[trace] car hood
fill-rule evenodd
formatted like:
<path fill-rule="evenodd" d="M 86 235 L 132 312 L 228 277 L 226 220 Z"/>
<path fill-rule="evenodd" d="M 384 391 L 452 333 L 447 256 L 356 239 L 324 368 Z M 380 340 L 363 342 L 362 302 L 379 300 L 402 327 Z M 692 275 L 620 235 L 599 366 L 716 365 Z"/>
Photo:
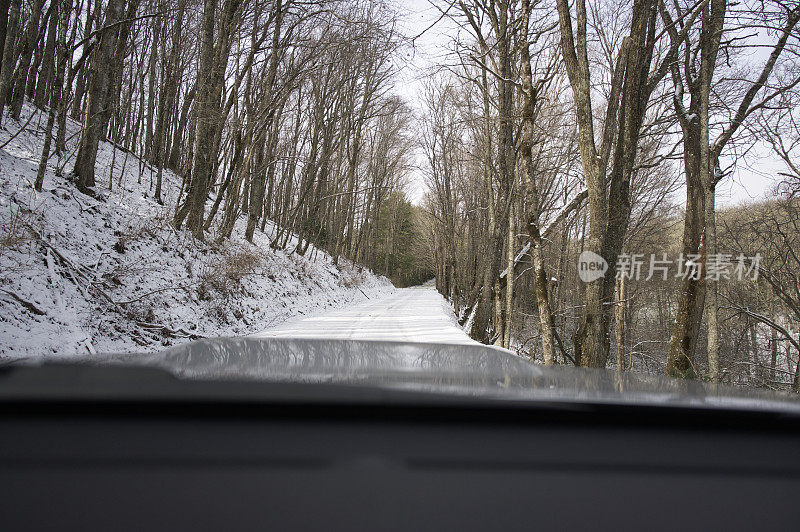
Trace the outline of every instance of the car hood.
<path fill-rule="evenodd" d="M 547 367 L 533 363 L 506 350 L 480 344 L 462 345 L 343 340 L 267 338 L 228 338 L 200 340 L 156 353 L 95 356 L 79 361 L 93 365 L 158 368 L 184 380 L 199 381 L 251 381 L 281 383 L 329 383 L 418 392 L 456 397 L 470 397 L 495 401 L 630 404 L 784 412 L 800 415 L 800 401 L 792 395 L 626 372 L 561 366 Z"/>

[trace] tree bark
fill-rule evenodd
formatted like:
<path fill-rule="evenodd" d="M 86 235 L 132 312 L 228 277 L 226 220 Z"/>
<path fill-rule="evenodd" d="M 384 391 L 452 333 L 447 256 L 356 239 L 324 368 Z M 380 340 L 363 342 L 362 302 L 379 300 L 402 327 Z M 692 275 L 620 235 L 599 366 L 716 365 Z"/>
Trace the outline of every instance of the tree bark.
<path fill-rule="evenodd" d="M 27 30 L 22 38 L 16 77 L 13 82 L 13 91 L 11 95 L 10 114 L 13 119 L 19 121 L 25 95 L 25 91 L 27 84 L 28 73 L 38 37 L 39 33 L 39 24 L 42 14 L 42 8 L 43 0 L 34 0 L 30 17 L 27 24 Z"/>
<path fill-rule="evenodd" d="M 253 179 L 251 187 L 252 191 L 248 211 L 248 221 L 245 233 L 246 240 L 252 242 L 256 225 L 263 211 L 266 172 L 262 172 L 259 167 L 259 175 Z M 273 33 L 266 84 L 267 89 L 270 93 L 275 90 L 275 84 L 279 62 L 281 31 L 281 25 L 283 14 L 282 0 L 278 0 L 274 7 L 275 12 Z M 274 148 L 277 142 L 276 138 L 278 133 L 276 114 L 278 110 L 273 108 L 268 112 L 266 121 L 259 129 L 258 138 L 267 138 L 268 152 L 266 156 L 267 164 L 273 165 L 274 153 Z M 275 98 L 270 95 L 273 105 L 277 103 Z"/>
<path fill-rule="evenodd" d="M 112 60 L 117 44 L 119 29 L 116 25 L 122 17 L 125 0 L 109 0 L 103 23 L 105 27 L 99 33 L 88 81 L 87 99 L 80 142 L 72 174 L 79 190 L 89 193 L 95 185 L 95 165 L 99 141 L 104 134 L 107 123 L 107 112 L 109 86 L 113 73 L 111 69 Z"/>
<path fill-rule="evenodd" d="M 3 62 L 4 52 L 4 47 L 8 33 L 9 18 L 10 12 L 10 0 L 0 0 L 0 66 Z"/>
<path fill-rule="evenodd" d="M 512 205 L 512 211 L 509 216 L 508 227 L 507 251 L 506 258 L 507 270 L 505 292 L 505 304 L 504 313 L 505 317 L 504 324 L 503 347 L 509 350 L 511 343 L 511 337 L 513 318 L 513 290 L 514 286 L 515 230 L 513 204 Z"/>
<path fill-rule="evenodd" d="M 533 265 L 534 287 L 540 327 L 543 359 L 545 365 L 553 365 L 555 361 L 555 327 L 548 292 L 548 279 L 545 271 L 540 230 L 540 200 L 533 159 L 533 146 L 535 122 L 538 100 L 538 87 L 534 87 L 530 53 L 530 44 L 528 40 L 531 7 L 531 0 L 523 0 L 522 9 L 522 25 L 524 38 L 520 47 L 523 102 L 522 115 L 522 134 L 520 146 L 523 176 L 528 197 L 528 213 L 527 227 L 530 245 L 530 253 Z M 514 271 L 510 268 L 509 275 Z"/>
<path fill-rule="evenodd" d="M 626 304 L 625 300 L 626 296 L 626 279 L 623 275 L 617 282 L 617 301 L 615 307 L 615 328 L 617 363 L 617 371 L 623 371 L 626 369 L 625 354 L 625 318 Z"/>
<path fill-rule="evenodd" d="M 178 63 L 180 59 L 180 53 L 182 42 L 182 31 L 186 0 L 179 0 L 171 35 L 172 41 L 172 46 L 163 71 L 165 77 L 163 90 L 159 102 L 153 149 L 157 171 L 157 176 L 154 197 L 158 203 L 163 203 L 162 197 L 162 189 L 163 169 L 165 164 L 167 144 L 166 139 L 168 126 L 167 121 L 174 107 L 178 89 Z"/>
<path fill-rule="evenodd" d="M 223 6 L 217 37 L 215 31 L 217 15 L 217 0 L 205 0 L 202 27 L 200 66 L 198 76 L 198 92 L 196 106 L 197 111 L 194 162 L 192 166 L 185 206 L 187 213 L 186 223 L 195 238 L 199 240 L 203 240 L 204 218 L 204 209 L 210 185 L 214 177 L 219 148 L 218 127 L 220 129 L 221 95 L 231 44 L 234 20 L 241 0 L 226 0 Z M 181 220 L 176 220 L 176 227 L 180 227 Z"/>
<path fill-rule="evenodd" d="M 591 82 L 587 46 L 587 16 L 585 0 L 576 1 L 576 32 L 573 34 L 572 17 L 567 0 L 556 0 L 561 31 L 561 50 L 572 90 L 578 127 L 578 141 L 584 175 L 589 196 L 589 234 L 585 249 L 603 257 L 612 272 L 623 243 L 630 216 L 630 182 L 646 107 L 654 87 L 648 78 L 656 36 L 655 32 L 656 0 L 634 0 L 630 32 L 623 40 L 613 71 L 612 81 L 600 148 L 595 143 Z M 585 305 L 581 324 L 574 338 L 576 363 L 588 367 L 606 367 L 610 345 L 610 310 L 614 295 L 614 275 L 607 275 L 585 285 Z M 611 172 L 607 176 L 607 167 L 613 144 L 614 157 Z"/>
<path fill-rule="evenodd" d="M 52 133 L 55 121 L 57 108 L 59 104 L 61 88 L 60 84 L 55 86 L 55 75 L 56 67 L 54 64 L 52 68 L 48 69 L 46 74 L 49 79 L 43 80 L 46 84 L 51 86 L 51 97 L 49 103 L 48 118 L 45 130 L 45 137 L 34 185 L 35 191 L 41 191 L 47 163 L 49 157 L 52 139 Z M 53 4 L 53 6 L 48 26 L 48 42 L 46 46 L 51 51 L 55 49 L 56 33 L 58 24 L 59 8 L 59 3 Z M 63 42 L 59 42 L 59 48 L 58 57 L 66 55 L 66 51 Z M 71 7 L 64 6 L 68 11 Z M 57 58 L 53 58 L 54 63 Z"/>
<path fill-rule="evenodd" d="M 21 0 L 12 0 L 9 8 L 8 25 L 3 46 L 3 54 L 2 65 L 0 68 L 0 120 L 2 117 L 3 111 L 9 99 L 11 89 L 13 69 L 16 59 L 14 51 L 14 37 L 19 30 L 19 21 L 21 6 Z"/>

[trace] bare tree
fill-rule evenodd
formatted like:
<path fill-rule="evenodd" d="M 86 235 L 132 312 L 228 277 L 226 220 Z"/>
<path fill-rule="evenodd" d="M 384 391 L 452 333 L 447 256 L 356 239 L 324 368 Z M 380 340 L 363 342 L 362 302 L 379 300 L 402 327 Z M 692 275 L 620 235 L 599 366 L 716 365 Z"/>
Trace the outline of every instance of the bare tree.
<path fill-rule="evenodd" d="M 665 73 L 665 68 L 657 67 L 651 76 L 651 63 L 658 36 L 656 29 L 656 2 L 652 0 L 637 0 L 632 3 L 629 35 L 623 39 L 616 56 L 599 146 L 596 140 L 592 98 L 591 71 L 588 56 L 587 10 L 585 0 L 577 0 L 574 27 L 572 11 L 566 0 L 557 0 L 560 26 L 562 55 L 573 92 L 583 172 L 588 191 L 589 205 L 589 236 L 586 249 L 600 256 L 610 265 L 616 264 L 627 228 L 631 211 L 630 196 L 631 174 L 638 150 L 639 136 L 650 96 Z M 584 310 L 581 326 L 575 338 L 575 360 L 583 366 L 605 367 L 609 350 L 610 305 L 614 296 L 614 278 L 607 276 L 587 284 Z"/>
<path fill-rule="evenodd" d="M 117 41 L 120 31 L 119 23 L 122 19 L 126 0 L 108 0 L 102 27 L 97 31 L 97 42 L 94 49 L 88 81 L 87 99 L 80 142 L 73 169 L 72 176 L 80 190 L 89 193 L 95 185 L 95 165 L 99 140 L 104 134 L 108 119 L 107 111 L 109 91 L 109 86 L 112 80 L 113 73 L 111 69 L 113 55 L 117 47 Z M 139 0 L 129 0 L 134 3 Z"/>
<path fill-rule="evenodd" d="M 712 112 L 712 90 L 718 70 L 720 51 L 729 55 L 736 39 L 723 40 L 724 33 L 737 31 L 744 13 L 731 20 L 727 19 L 730 8 L 726 0 L 711 0 L 700 5 L 699 28 L 690 30 L 693 19 L 684 22 L 688 8 L 675 4 L 675 18 L 662 4 L 660 10 L 674 49 L 679 48 L 683 59 L 672 63 L 671 70 L 674 87 L 674 106 L 681 128 L 687 191 L 686 211 L 683 236 L 683 257 L 696 256 L 699 267 L 698 275 L 688 276 L 681 287 L 677 313 L 668 353 L 667 374 L 686 376 L 698 375 L 692 359 L 705 306 L 707 316 L 709 377 L 715 381 L 719 379 L 719 358 L 717 286 L 714 281 L 705 279 L 705 261 L 707 256 L 716 254 L 715 189 L 726 173 L 721 169 L 720 160 L 725 148 L 748 117 L 786 90 L 786 86 L 765 88 L 778 60 L 792 37 L 800 16 L 800 5 L 776 6 L 782 13 L 783 24 L 778 29 L 779 36 L 756 79 L 744 81 L 748 87 L 738 102 L 729 104 L 733 112 L 732 117 L 719 120 Z M 715 122 L 720 132 L 712 142 L 712 128 Z M 689 104 L 687 109 L 683 98 L 688 91 Z M 789 82 L 789 86 L 797 85 L 800 77 Z"/>

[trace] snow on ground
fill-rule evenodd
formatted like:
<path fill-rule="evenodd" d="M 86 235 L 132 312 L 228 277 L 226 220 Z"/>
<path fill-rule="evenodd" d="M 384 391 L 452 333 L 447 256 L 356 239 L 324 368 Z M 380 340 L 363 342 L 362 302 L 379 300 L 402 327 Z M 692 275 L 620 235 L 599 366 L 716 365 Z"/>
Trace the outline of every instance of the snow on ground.
<path fill-rule="evenodd" d="M 452 308 L 430 283 L 426 285 L 398 290 L 393 294 L 344 310 L 291 320 L 253 336 L 261 337 L 323 338 L 459 344 L 477 344 L 458 325 Z"/>
<path fill-rule="evenodd" d="M 269 249 L 269 241 L 276 228 L 268 222 L 265 235 L 257 231 L 253 245 L 243 240 L 245 217 L 239 219 L 232 238 L 217 244 L 212 233 L 205 243 L 195 241 L 186 231 L 175 231 L 170 224 L 181 178 L 168 171 L 164 173 L 164 207 L 151 198 L 155 169 L 107 143 L 100 143 L 96 171 L 98 199 L 81 194 L 66 178 L 55 175 L 58 165 L 68 174 L 81 127 L 72 121 L 68 125 L 68 158 L 51 157 L 41 194 L 32 189 L 41 150 L 46 115 L 26 104 L 20 123 L 4 116 L 0 136 L 0 178 L 0 358 L 115 352 L 153 351 L 198 337 L 245 335 L 260 331 L 290 318 L 361 303 L 395 292 L 388 280 L 341 259 L 337 267 L 328 255 L 310 246 L 305 257 L 292 253 L 292 245 L 285 251 Z"/>

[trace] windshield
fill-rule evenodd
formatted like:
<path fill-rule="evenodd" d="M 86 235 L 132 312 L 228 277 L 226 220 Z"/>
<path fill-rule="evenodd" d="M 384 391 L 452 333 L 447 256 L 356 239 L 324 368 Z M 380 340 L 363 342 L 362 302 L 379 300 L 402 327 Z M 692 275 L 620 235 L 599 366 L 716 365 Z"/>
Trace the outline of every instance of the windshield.
<path fill-rule="evenodd" d="M 782 393 L 792 402 L 800 388 L 800 15 L 796 2 L 747 2 L 710 8 L 703 2 L 520 0 L 320 0 L 9 0 L 0 21 L 0 364 L 63 363 L 157 366 L 183 378 L 346 383 L 535 398 L 641 399 L 640 391 L 665 400 L 736 394 L 731 387 Z"/>

